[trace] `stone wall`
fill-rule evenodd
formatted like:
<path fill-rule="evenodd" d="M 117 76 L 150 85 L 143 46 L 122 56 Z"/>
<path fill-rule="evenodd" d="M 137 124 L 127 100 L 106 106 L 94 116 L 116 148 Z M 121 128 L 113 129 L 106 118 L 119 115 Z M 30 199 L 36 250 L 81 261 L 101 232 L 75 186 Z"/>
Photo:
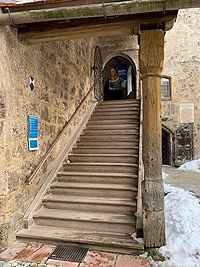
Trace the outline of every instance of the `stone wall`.
<path fill-rule="evenodd" d="M 181 120 L 181 115 L 180 105 L 186 103 L 190 103 L 194 105 L 194 154 L 195 158 L 200 158 L 200 145 L 199 147 L 200 139 L 200 77 L 199 73 L 200 67 L 200 37 L 199 33 L 200 29 L 200 9 L 189 9 L 187 10 L 180 10 L 176 21 L 172 30 L 166 33 L 165 44 L 165 57 L 163 75 L 167 75 L 171 77 L 172 81 L 172 100 L 162 102 L 163 110 L 163 116 L 166 120 L 164 124 L 174 131 L 179 127 L 184 124 Z M 187 112 L 183 117 L 185 122 L 193 122 L 191 112 Z"/>
<path fill-rule="evenodd" d="M 45 177 L 41 177 L 38 181 L 34 181 L 30 186 L 25 183 L 36 167 L 41 158 L 47 151 L 58 134 L 64 126 L 79 104 L 93 83 L 93 74 L 91 68 L 93 64 L 93 56 L 96 43 L 95 39 L 85 39 L 55 42 L 37 45 L 31 47 L 25 46 L 18 42 L 16 29 L 8 27 L 0 27 L 0 67 L 1 71 L 0 86 L 0 249 L 2 249 L 14 240 L 16 231 L 22 227 L 22 221 L 24 214 L 44 181 Z M 28 146 L 28 115 L 36 115 L 39 119 L 39 151 L 29 151 Z M 35 88 L 32 92 L 29 87 L 29 75 L 35 77 Z M 69 135 L 73 132 L 76 126 L 84 115 L 80 113 L 80 119 L 75 122 L 69 130 Z M 84 109 L 86 109 L 92 104 L 88 102 Z M 44 174 L 46 166 L 43 166 Z"/>

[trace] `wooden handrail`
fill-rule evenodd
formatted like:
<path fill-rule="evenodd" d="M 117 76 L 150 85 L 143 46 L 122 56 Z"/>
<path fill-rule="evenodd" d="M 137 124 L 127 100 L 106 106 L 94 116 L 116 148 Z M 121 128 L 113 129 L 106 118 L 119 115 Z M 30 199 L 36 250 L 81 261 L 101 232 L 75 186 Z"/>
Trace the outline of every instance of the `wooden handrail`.
<path fill-rule="evenodd" d="M 94 84 L 89 90 L 76 109 L 61 131 L 53 142 L 51 146 L 44 156 L 41 159 L 39 163 L 36 168 L 27 181 L 28 184 L 33 180 L 35 176 L 38 172 L 39 170 L 43 165 L 49 155 L 53 150 L 55 146 L 63 135 L 66 129 L 69 125 L 69 124 L 72 120 L 76 114 L 77 114 L 83 103 L 90 93 L 94 88 Z"/>
<path fill-rule="evenodd" d="M 143 104 L 142 95 L 141 93 L 140 111 L 140 124 L 139 143 L 139 159 L 138 178 L 138 187 L 137 206 L 137 210 L 136 214 L 137 218 L 136 225 L 136 236 L 139 238 L 143 237 L 143 215 L 142 196 L 142 182 L 144 179 L 144 167 L 143 163 L 142 154 L 143 149 L 142 148 L 142 144 L 143 118 Z"/>

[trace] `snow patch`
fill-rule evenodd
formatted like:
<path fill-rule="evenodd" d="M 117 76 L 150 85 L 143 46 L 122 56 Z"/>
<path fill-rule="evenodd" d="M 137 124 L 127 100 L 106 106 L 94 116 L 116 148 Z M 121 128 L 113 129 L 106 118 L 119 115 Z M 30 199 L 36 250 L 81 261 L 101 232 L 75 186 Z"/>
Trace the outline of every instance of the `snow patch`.
<path fill-rule="evenodd" d="M 200 159 L 196 159 L 198 160 L 195 160 L 185 163 L 178 168 L 178 170 L 189 171 L 199 172 L 200 174 Z"/>
<path fill-rule="evenodd" d="M 168 174 L 163 171 L 162 172 L 162 177 L 164 181 L 166 179 L 170 176 Z"/>
<path fill-rule="evenodd" d="M 134 234 L 131 234 L 131 237 L 135 240 L 140 244 L 144 244 L 144 242 L 143 238 L 138 238 L 136 237 L 136 233 L 132 233 Z"/>
<path fill-rule="evenodd" d="M 170 186 L 171 185 L 164 184 L 164 189 L 167 194 L 165 197 L 165 209 L 166 231 L 166 246 L 161 247 L 158 251 L 167 259 L 166 261 L 157 263 L 156 262 L 152 263 L 152 266 L 170 267 L 174 266 L 179 267 L 200 267 L 200 209 L 199 200 L 190 194 L 192 193 L 187 192 L 182 189 Z"/>

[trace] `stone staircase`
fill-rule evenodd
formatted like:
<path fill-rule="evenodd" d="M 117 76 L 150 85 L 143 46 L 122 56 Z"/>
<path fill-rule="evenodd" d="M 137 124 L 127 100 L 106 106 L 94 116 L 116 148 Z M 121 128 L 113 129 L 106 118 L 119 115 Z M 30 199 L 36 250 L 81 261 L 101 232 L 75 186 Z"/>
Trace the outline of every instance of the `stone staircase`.
<path fill-rule="evenodd" d="M 97 250 L 135 254 L 143 253 L 143 245 L 139 243 L 131 237 L 131 233 L 136 232 L 136 216 L 134 215 L 137 209 L 138 163 L 139 130 L 140 104 L 138 100 L 125 100 L 121 101 L 112 101 L 100 102 L 93 113 L 75 146 L 73 148 L 67 159 L 63 162 L 62 169 L 57 175 L 57 180 L 50 186 L 49 193 L 43 199 L 43 207 L 33 214 L 33 225 L 28 229 L 23 229 L 17 233 L 17 239 L 21 241 L 34 241 L 55 244 L 69 244 L 85 246 Z"/>

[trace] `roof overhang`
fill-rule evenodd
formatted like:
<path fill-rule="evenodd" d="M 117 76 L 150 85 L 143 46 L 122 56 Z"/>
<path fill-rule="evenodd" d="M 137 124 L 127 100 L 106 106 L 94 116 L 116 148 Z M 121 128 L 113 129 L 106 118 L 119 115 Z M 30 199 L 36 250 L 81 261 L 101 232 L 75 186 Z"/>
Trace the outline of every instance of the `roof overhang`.
<path fill-rule="evenodd" d="M 19 36 L 22 41 L 28 44 L 58 40 L 77 38 L 92 37 L 131 34 L 139 34 L 141 28 L 161 28 L 166 31 L 172 28 L 177 15 L 177 10 L 181 8 L 200 7 L 200 0 L 133 0 L 125 1 L 107 0 L 103 1 L 97 0 L 62 0 L 58 1 L 50 0 L 46 1 L 25 3 L 21 4 L 1 4 L 0 25 L 12 25 L 18 28 Z M 31 0 L 20 0 L 19 3 L 23 1 L 33 1 Z"/>
<path fill-rule="evenodd" d="M 15 25 L 29 23 L 43 22 L 59 20 L 73 19 L 94 18 L 126 15 L 137 14 L 143 14 L 153 12 L 161 12 L 165 13 L 167 11 L 177 10 L 183 8 L 196 7 L 200 7 L 200 0 L 145 0 L 115 1 L 109 0 L 109 3 L 104 2 L 97 0 L 72 0 L 70 1 L 52 1 L 52 5 L 50 1 L 42 4 L 38 2 L 20 5 L 2 5 L 2 14 L 0 14 L 0 25 L 11 25 L 14 23 Z"/>

